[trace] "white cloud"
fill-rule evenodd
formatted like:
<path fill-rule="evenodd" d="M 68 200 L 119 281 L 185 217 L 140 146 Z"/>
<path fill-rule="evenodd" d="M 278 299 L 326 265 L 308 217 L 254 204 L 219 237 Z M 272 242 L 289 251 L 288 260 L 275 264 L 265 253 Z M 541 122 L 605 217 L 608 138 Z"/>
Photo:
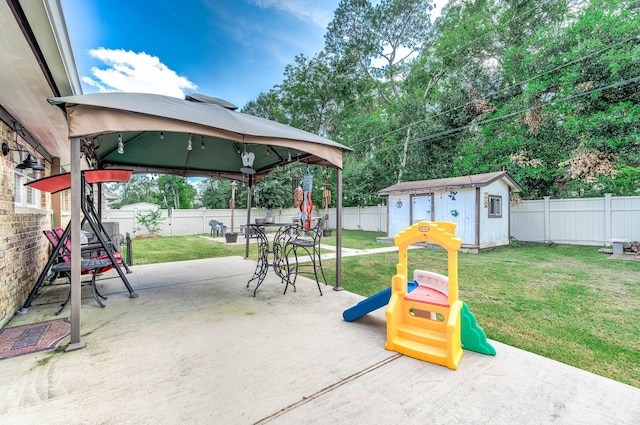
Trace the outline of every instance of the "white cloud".
<path fill-rule="evenodd" d="M 312 23 L 324 29 L 330 22 L 333 18 L 334 9 L 337 5 L 332 1 L 300 0 L 252 0 L 253 3 L 262 8 L 274 8 L 293 15 L 299 18 Z"/>
<path fill-rule="evenodd" d="M 184 99 L 185 90 L 193 91 L 198 87 L 185 77 L 180 76 L 160 61 L 158 57 L 141 52 L 126 51 L 122 49 L 113 49 L 99 48 L 88 51 L 91 56 L 103 62 L 107 67 L 103 69 L 96 67 L 92 67 L 91 72 L 94 78 L 83 76 L 82 81 L 86 84 L 98 88 L 100 92 L 111 91 L 138 92 L 160 94 Z"/>

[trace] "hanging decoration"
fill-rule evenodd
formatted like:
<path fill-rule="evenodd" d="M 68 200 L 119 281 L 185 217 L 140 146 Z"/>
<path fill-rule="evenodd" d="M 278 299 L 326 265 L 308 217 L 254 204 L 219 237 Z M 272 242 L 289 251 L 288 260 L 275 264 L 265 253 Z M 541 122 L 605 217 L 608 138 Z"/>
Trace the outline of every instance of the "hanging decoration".
<path fill-rule="evenodd" d="M 295 175 L 291 176 L 291 180 L 293 195 L 293 199 L 292 208 L 299 208 L 302 204 L 304 197 L 303 190 L 299 183 L 299 177 Z"/>
<path fill-rule="evenodd" d="M 328 215 L 328 207 L 330 206 L 331 198 L 331 191 L 328 189 L 332 186 L 329 183 L 329 174 L 325 173 L 323 177 L 322 192 L 323 190 L 322 197 L 322 206 L 325 210 L 325 220 L 328 220 L 329 216 Z"/>
<path fill-rule="evenodd" d="M 311 214 L 313 207 L 311 196 L 312 196 L 313 175 L 309 173 L 306 173 L 303 178 L 303 203 L 301 207 L 301 211 L 302 213 L 301 217 L 302 221 L 305 225 L 305 228 L 308 229 L 311 227 Z"/>

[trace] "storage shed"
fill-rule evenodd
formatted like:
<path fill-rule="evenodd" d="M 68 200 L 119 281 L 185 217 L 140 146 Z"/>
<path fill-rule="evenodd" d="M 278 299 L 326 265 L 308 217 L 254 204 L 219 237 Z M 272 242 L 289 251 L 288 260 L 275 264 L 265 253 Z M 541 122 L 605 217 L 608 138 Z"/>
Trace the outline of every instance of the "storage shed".
<path fill-rule="evenodd" d="M 457 224 L 456 235 L 461 239 L 463 247 L 480 249 L 510 244 L 510 196 L 512 192 L 519 192 L 521 188 L 506 171 L 458 177 L 399 183 L 379 191 L 379 195 L 388 196 L 387 209 L 387 232 L 389 237 L 393 237 L 402 230 L 416 222 L 423 220 L 436 221 L 449 221 Z"/>

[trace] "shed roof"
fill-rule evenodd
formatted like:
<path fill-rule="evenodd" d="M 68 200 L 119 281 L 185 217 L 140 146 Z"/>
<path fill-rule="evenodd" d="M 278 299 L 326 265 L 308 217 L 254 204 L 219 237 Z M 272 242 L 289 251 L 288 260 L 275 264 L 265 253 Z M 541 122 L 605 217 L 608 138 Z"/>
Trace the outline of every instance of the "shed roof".
<path fill-rule="evenodd" d="M 379 195 L 388 195 L 392 193 L 421 193 L 442 190 L 483 187 L 488 185 L 498 180 L 503 179 L 508 186 L 515 192 L 521 191 L 521 186 L 505 171 L 500 172 L 488 173 L 457 177 L 407 182 L 402 182 L 386 188 L 378 192 Z"/>

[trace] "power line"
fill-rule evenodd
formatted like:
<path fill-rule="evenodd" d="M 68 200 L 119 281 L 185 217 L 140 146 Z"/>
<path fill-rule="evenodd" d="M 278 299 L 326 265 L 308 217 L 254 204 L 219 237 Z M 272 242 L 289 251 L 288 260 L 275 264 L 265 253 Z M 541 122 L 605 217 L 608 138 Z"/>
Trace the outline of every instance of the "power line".
<path fill-rule="evenodd" d="M 534 110 L 559 103 L 583 97 L 595 93 L 614 88 L 618 88 L 632 83 L 636 83 L 640 82 L 640 76 L 625 80 L 570 96 L 550 102 L 532 107 L 485 120 L 426 136 L 408 141 L 407 144 L 436 140 L 445 136 L 457 133 L 475 126 L 481 126 L 493 122 L 499 121 Z M 350 160 L 370 154 L 369 153 L 352 154 L 346 159 Z M 378 149 L 383 152 L 394 147 L 396 145 Z"/>
<path fill-rule="evenodd" d="M 474 43 L 492 33 L 496 33 L 496 28 L 492 27 L 487 31 L 466 44 L 461 46 L 458 46 L 453 50 L 439 59 L 443 60 L 448 57 L 453 55 L 457 51 Z M 539 2 L 537 6 L 527 11 L 513 17 L 503 24 L 506 25 L 512 22 L 517 19 L 522 18 L 533 13 L 546 4 L 543 2 Z M 355 101 L 345 106 L 341 109 L 347 109 L 357 104 L 359 102 Z M 463 57 L 463 58 L 472 56 L 479 52 L 470 52 L 467 56 Z M 340 75 L 351 75 L 349 74 L 337 74 Z"/>
<path fill-rule="evenodd" d="M 490 100 L 502 92 L 524 84 L 551 73 L 576 64 L 584 60 L 625 43 L 626 43 L 634 39 L 640 39 L 640 33 L 619 42 L 607 46 L 569 62 L 524 80 L 512 84 L 489 94 L 486 99 Z M 350 147 L 355 147 L 395 133 L 425 122 L 451 112 L 453 112 L 463 108 L 473 103 L 471 101 L 461 105 L 456 106 L 444 111 L 433 114 L 423 119 L 406 125 L 397 129 L 393 130 L 360 142 L 355 143 Z"/>

